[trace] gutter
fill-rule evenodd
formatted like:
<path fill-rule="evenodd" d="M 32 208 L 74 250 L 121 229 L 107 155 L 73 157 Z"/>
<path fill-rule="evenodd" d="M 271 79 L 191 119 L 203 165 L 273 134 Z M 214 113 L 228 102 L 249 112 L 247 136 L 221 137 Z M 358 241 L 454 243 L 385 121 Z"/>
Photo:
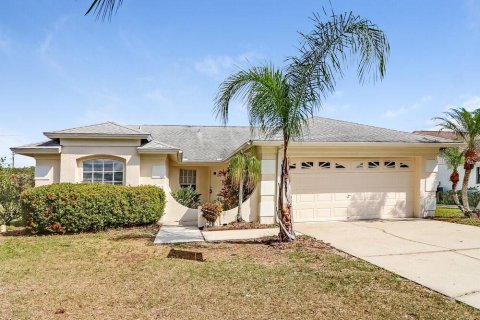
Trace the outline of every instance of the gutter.
<path fill-rule="evenodd" d="M 45 136 L 51 139 L 73 138 L 108 139 L 145 139 L 152 142 L 152 138 L 150 134 L 113 134 L 81 133 L 64 133 L 44 132 Z"/>
<path fill-rule="evenodd" d="M 460 142 L 431 142 L 405 143 L 383 142 L 297 142 L 291 141 L 289 146 L 316 147 L 430 147 L 439 148 L 458 147 L 466 145 Z M 284 142 L 277 141 L 253 140 L 251 144 L 258 146 L 282 146 Z"/>
<path fill-rule="evenodd" d="M 15 147 L 9 149 L 17 154 L 23 155 L 38 154 L 60 154 L 61 152 L 61 148 L 60 146 L 58 147 L 33 147 L 23 148 Z"/>

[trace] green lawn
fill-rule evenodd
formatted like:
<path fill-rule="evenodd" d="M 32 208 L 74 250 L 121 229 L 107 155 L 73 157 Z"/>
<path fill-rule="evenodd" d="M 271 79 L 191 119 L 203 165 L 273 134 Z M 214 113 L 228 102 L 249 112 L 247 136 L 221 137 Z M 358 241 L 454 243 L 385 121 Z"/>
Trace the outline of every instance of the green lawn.
<path fill-rule="evenodd" d="M 100 233 L 62 236 L 14 237 L 0 237 L 0 319 L 249 319 L 480 319 L 480 311 L 447 298 L 363 261 L 339 254 L 329 247 L 310 238 L 285 247 L 273 246 L 263 242 L 220 243 L 203 245 L 180 245 L 174 247 L 204 252 L 205 262 L 166 258 L 171 246 L 157 246 L 152 244 L 153 228 L 114 230 Z"/>
<path fill-rule="evenodd" d="M 437 207 L 435 217 L 434 219 L 437 220 L 450 222 L 470 225 L 475 226 L 479 226 L 480 228 L 480 219 L 476 217 L 468 218 L 464 217 L 461 211 L 457 208 L 453 208 Z"/>

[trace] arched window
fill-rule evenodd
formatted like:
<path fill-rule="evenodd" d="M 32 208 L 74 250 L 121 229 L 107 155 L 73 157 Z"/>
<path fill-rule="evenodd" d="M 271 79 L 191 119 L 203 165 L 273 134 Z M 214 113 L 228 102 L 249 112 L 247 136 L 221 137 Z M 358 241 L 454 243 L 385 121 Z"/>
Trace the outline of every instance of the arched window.
<path fill-rule="evenodd" d="M 95 159 L 91 160 L 87 160 L 83 161 L 83 183 L 98 183 L 107 184 L 124 185 L 124 166 L 123 162 L 109 159 Z"/>

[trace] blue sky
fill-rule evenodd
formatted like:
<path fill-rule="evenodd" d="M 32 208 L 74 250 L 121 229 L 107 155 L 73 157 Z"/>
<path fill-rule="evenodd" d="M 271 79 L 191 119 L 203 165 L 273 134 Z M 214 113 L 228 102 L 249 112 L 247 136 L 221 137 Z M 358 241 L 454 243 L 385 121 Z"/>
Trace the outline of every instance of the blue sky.
<path fill-rule="evenodd" d="M 212 101 L 222 80 L 231 73 L 243 67 L 269 62 L 282 67 L 286 56 L 295 54 L 299 38 L 297 31 L 309 32 L 312 28 L 311 15 L 330 3 L 318 0 L 243 0 L 239 1 L 217 0 L 127 0 L 110 22 L 96 21 L 93 16 L 82 16 L 91 0 L 2 0 L 0 7 L 0 156 L 7 156 L 11 146 L 43 140 L 42 132 L 110 120 L 126 124 L 219 124 L 212 115 Z M 399 0 L 379 1 L 331 0 L 335 12 L 352 11 L 375 22 L 386 32 L 392 47 L 385 80 L 375 84 L 359 85 L 353 72 L 337 83 L 337 92 L 328 98 L 317 115 L 407 131 L 432 128 L 436 126 L 430 119 L 452 106 L 465 106 L 469 108 L 480 106 L 480 90 L 478 54 L 480 50 L 480 1 Z M 247 124 L 246 112 L 238 102 L 233 108 L 230 124 Z M 17 165 L 34 164 L 28 157 L 17 157 Z"/>

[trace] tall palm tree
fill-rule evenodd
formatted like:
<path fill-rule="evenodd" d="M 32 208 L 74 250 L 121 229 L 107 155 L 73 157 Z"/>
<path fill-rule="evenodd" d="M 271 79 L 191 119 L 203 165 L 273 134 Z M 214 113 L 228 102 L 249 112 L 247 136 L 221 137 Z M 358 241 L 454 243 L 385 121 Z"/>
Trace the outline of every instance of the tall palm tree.
<path fill-rule="evenodd" d="M 301 140 L 307 127 L 307 122 L 320 107 L 325 96 L 334 91 L 337 79 L 342 77 L 345 64 L 351 61 L 352 56 L 358 56 L 357 76 L 362 83 L 368 74 L 372 74 L 374 79 L 383 78 L 389 49 L 389 44 L 383 31 L 370 21 L 350 13 L 337 15 L 333 13 L 328 21 L 323 21 L 318 15 L 314 15 L 315 27 L 310 34 L 301 34 L 302 40 L 298 57 L 288 58 L 288 66 L 283 70 L 275 68 L 272 64 L 239 71 L 226 79 L 220 86 L 215 102 L 214 112 L 225 124 L 228 122 L 230 101 L 237 97 L 243 98 L 247 106 L 250 125 L 252 130 L 259 129 L 268 139 L 278 135 L 283 142 L 283 157 L 277 214 L 279 218 L 280 230 L 279 237 L 280 241 L 290 241 L 295 239 L 292 217 L 292 203 L 288 159 L 288 148 L 291 140 Z"/>
<path fill-rule="evenodd" d="M 462 185 L 462 193 L 463 211 L 464 215 L 468 216 L 472 215 L 468 201 L 468 183 L 472 169 L 474 168 L 476 163 L 479 159 L 476 150 L 476 142 L 480 137 L 480 109 L 471 112 L 463 108 L 453 108 L 446 112 L 444 112 L 444 117 L 437 117 L 433 120 L 440 120 L 439 126 L 443 129 L 452 131 L 466 143 L 466 147 L 464 155 L 464 168 L 465 172 Z"/>
<path fill-rule="evenodd" d="M 459 181 L 459 175 L 458 168 L 464 161 L 464 151 L 459 148 L 447 148 L 441 151 L 440 155 L 444 160 L 447 166 L 452 172 L 449 179 L 452 183 L 452 196 L 454 200 L 456 205 L 463 211 L 464 210 L 459 201 L 457 190 L 457 186 Z"/>
<path fill-rule="evenodd" d="M 252 189 L 258 182 L 260 178 L 260 161 L 251 153 L 247 153 L 241 152 L 234 156 L 230 161 L 229 169 L 229 173 L 234 184 L 238 185 L 239 190 L 238 195 L 238 201 L 237 222 L 242 222 L 242 218 L 243 188 L 245 183 Z"/>

